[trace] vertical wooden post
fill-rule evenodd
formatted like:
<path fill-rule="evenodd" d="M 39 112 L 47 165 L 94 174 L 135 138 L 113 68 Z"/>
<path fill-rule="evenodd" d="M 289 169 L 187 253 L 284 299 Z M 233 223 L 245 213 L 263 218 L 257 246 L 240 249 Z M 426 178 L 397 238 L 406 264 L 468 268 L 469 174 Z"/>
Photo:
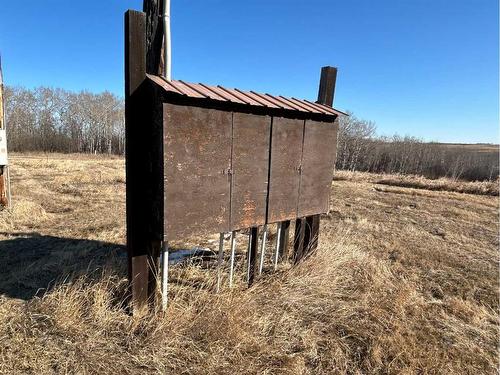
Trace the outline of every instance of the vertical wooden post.
<path fill-rule="evenodd" d="M 144 141 L 144 130 L 142 114 L 142 105 L 144 101 L 139 88 L 146 78 L 145 13 L 130 10 L 125 13 L 125 106 L 126 148 L 126 190 L 127 234 L 128 270 L 130 288 L 130 303 L 133 314 L 138 313 L 146 307 L 152 292 L 154 296 L 155 277 L 149 270 L 159 262 L 151 256 L 152 250 L 149 236 L 149 232 L 144 205 L 141 181 L 145 180 L 144 157 L 141 153 Z"/>
<path fill-rule="evenodd" d="M 337 72 L 337 67 L 324 66 L 321 70 L 320 82 L 319 86 L 317 103 L 329 106 L 333 105 Z M 303 255 L 305 255 L 309 252 L 313 251 L 317 248 L 318 244 L 320 221 L 320 215 L 307 216 L 303 222 L 302 220 L 303 225 L 305 220 Z"/>
<path fill-rule="evenodd" d="M 304 254 L 305 236 L 306 220 L 302 218 L 297 218 L 295 224 L 294 247 L 294 262 L 297 263 L 301 260 Z"/>
<path fill-rule="evenodd" d="M 320 83 L 319 86 L 317 103 L 323 104 L 329 106 L 333 106 L 337 73 L 337 67 L 326 66 L 321 69 Z"/>
<path fill-rule="evenodd" d="M 254 281 L 257 268 L 257 264 L 256 259 L 257 261 L 258 237 L 258 227 L 254 227 L 250 229 L 249 248 L 247 255 L 248 268 L 247 272 L 247 276 L 248 286 L 252 285 Z"/>
<path fill-rule="evenodd" d="M 146 78 L 146 55 L 145 32 L 146 22 L 145 13 L 132 10 L 128 10 L 125 14 L 125 99 L 130 101 L 132 96 L 140 85 Z"/>
<path fill-rule="evenodd" d="M 161 17 L 164 0 L 143 0 L 143 10 L 146 15 L 146 72 L 149 74 L 158 75 L 162 75 L 164 70 L 163 52 L 163 24 L 161 21 Z"/>
<path fill-rule="evenodd" d="M 308 245 L 306 249 L 306 252 L 314 251 L 318 245 L 319 230 L 320 222 L 320 215 L 313 215 L 306 218 L 307 225 L 306 230 L 307 234 L 306 234 Z"/>
<path fill-rule="evenodd" d="M 286 221 L 281 222 L 277 225 L 280 225 L 279 238 L 279 244 L 278 251 L 279 257 L 281 261 L 285 260 L 288 256 L 289 234 L 290 220 L 286 220 Z"/>

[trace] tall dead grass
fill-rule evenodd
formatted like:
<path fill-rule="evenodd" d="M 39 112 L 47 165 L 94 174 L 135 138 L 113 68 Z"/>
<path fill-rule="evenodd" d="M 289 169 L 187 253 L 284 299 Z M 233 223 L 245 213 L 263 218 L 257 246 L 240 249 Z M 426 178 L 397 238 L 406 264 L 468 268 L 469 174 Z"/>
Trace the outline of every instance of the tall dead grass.
<path fill-rule="evenodd" d="M 435 307 L 440 303 L 426 301 L 411 282 L 392 273 L 388 264 L 343 242 L 335 246 L 321 246 L 317 253 L 299 266 L 267 277 L 248 290 L 224 290 L 217 295 L 213 291 L 210 279 L 196 287 L 178 285 L 174 288 L 166 314 L 156 312 L 139 319 L 127 315 L 122 303 L 126 289 L 125 281 L 115 274 L 106 272 L 97 280 L 82 278 L 72 284 L 61 285 L 43 297 L 26 302 L 4 299 L 0 303 L 0 373 L 9 374 L 91 373 L 106 374 L 170 373 L 175 374 L 270 374 L 461 373 L 493 373 L 496 367 L 497 313 L 485 307 L 471 307 L 456 299 L 448 300 L 450 312 Z M 186 269 L 174 268 L 173 279 L 179 271 L 186 275 Z"/>
<path fill-rule="evenodd" d="M 296 267 L 282 266 L 277 273 L 269 273 L 248 290 L 240 281 L 232 291 L 225 287 L 219 295 L 214 292 L 215 272 L 199 265 L 173 266 L 169 308 L 166 314 L 156 311 L 141 318 L 128 315 L 123 303 L 126 296 L 125 258 L 121 246 L 125 241 L 123 160 L 69 155 L 16 155 L 12 159 L 14 208 L 0 212 L 0 256 L 5 269 L 0 282 L 0 374 L 426 374 L 497 374 L 498 312 L 498 201 L 496 197 L 399 188 L 376 189 L 377 183 L 366 173 L 334 183 L 330 213 L 322 219 L 320 246 L 317 253 Z M 46 287 L 56 276 L 62 275 L 57 286 L 40 297 L 16 299 L 12 292 L 17 286 L 29 294 L 35 286 Z"/>

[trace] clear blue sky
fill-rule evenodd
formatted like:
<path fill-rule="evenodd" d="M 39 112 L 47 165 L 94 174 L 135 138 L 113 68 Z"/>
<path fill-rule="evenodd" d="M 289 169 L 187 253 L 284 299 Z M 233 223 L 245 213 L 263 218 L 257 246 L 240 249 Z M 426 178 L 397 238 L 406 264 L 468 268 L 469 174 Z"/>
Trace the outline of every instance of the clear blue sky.
<path fill-rule="evenodd" d="M 220 0 L 172 0 L 173 78 L 311 99 L 316 99 L 320 66 L 333 65 L 339 68 L 335 104 L 337 108 L 354 112 L 359 117 L 375 121 L 380 134 L 406 134 L 444 142 L 499 142 L 499 73 L 498 0 L 254 0 L 250 1 Z M 107 90 L 123 96 L 123 14 L 127 8 L 141 9 L 143 0 L 27 1 L 0 0 L 0 50 L 3 57 L 4 77 L 7 84 L 31 87 L 42 85 L 78 90 L 86 89 L 96 92 Z"/>

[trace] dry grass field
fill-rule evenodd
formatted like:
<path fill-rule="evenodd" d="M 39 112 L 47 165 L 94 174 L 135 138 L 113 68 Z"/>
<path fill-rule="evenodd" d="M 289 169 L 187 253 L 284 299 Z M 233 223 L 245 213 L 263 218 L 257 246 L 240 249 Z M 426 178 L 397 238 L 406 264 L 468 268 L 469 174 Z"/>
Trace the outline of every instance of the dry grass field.
<path fill-rule="evenodd" d="M 443 147 L 456 148 L 473 152 L 486 153 L 498 153 L 499 149 L 499 145 L 497 144 L 480 143 L 472 144 L 449 143 L 440 143 Z"/>
<path fill-rule="evenodd" d="M 128 316 L 122 302 L 126 294 L 125 209 L 124 159 L 74 155 L 12 154 L 11 159 L 13 208 L 0 212 L 0 374 L 417 374 L 497 374 L 499 329 L 499 216 L 498 184 L 469 183 L 465 189 L 459 182 L 339 172 L 332 185 L 331 211 L 322 218 L 319 250 L 296 268 L 283 263 L 277 272 L 266 271 L 266 275 L 247 291 L 241 281 L 235 289 L 214 293 L 215 273 L 210 264 L 195 262 L 173 266 L 170 304 L 167 313 L 155 312 L 141 318 Z M 199 245 L 215 248 L 214 237 L 201 240 Z M 246 248 L 244 233 L 238 247 L 241 257 Z"/>

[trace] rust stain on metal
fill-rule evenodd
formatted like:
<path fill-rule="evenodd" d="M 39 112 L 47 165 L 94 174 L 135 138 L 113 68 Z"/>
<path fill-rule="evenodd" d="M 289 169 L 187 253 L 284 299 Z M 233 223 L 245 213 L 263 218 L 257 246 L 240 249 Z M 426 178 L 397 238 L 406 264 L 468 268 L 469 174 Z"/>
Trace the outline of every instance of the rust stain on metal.
<path fill-rule="evenodd" d="M 257 211 L 257 203 L 251 198 L 251 194 L 247 191 L 244 196 L 243 201 L 242 213 L 240 217 L 240 222 L 239 226 L 243 228 L 249 228 L 255 225 L 255 219 Z"/>

